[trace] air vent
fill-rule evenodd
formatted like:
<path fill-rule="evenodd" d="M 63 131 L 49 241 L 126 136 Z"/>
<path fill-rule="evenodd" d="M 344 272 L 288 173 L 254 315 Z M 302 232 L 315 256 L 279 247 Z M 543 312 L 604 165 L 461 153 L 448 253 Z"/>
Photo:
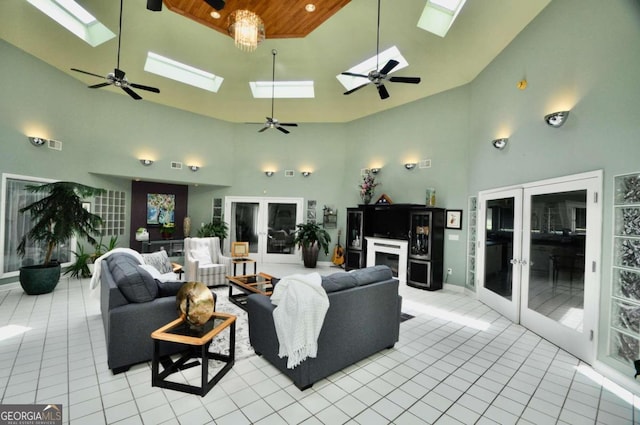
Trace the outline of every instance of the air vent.
<path fill-rule="evenodd" d="M 430 159 L 427 159 L 419 161 L 419 168 L 431 168 L 431 161 Z"/>
<path fill-rule="evenodd" d="M 48 140 L 48 148 L 55 150 L 61 151 L 62 149 L 62 142 L 54 140 Z"/>
<path fill-rule="evenodd" d="M 179 162 L 173 161 L 170 163 L 171 169 L 180 170 L 184 167 L 183 166 L 182 162 Z"/>
<path fill-rule="evenodd" d="M 284 172 L 284 176 L 287 177 L 294 177 L 294 170 L 285 170 Z"/>

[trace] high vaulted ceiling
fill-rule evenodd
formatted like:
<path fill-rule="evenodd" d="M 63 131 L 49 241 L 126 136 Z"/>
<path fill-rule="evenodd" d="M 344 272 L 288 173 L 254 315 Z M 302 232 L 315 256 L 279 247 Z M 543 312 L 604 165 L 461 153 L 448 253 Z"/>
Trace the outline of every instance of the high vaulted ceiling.
<path fill-rule="evenodd" d="M 170 10 L 168 4 L 187 3 L 187 0 L 166 0 L 162 12 L 152 12 L 146 9 L 146 0 L 125 0 L 120 65 L 131 81 L 160 88 L 161 94 L 139 92 L 145 99 L 137 102 L 153 102 L 232 122 L 262 122 L 271 111 L 271 99 L 253 99 L 249 81 L 271 81 L 272 49 L 277 49 L 276 80 L 313 80 L 315 84 L 315 99 L 275 99 L 275 116 L 282 122 L 346 122 L 470 83 L 551 0 L 468 0 L 447 36 L 442 38 L 418 28 L 416 24 L 426 0 L 381 0 L 380 51 L 396 45 L 410 65 L 392 75 L 422 77 L 421 84 L 386 83 L 391 98 L 381 101 L 374 87 L 366 87 L 346 97 L 335 75 L 376 54 L 377 1 L 373 0 L 317 1 L 315 14 L 329 18 L 302 38 L 269 38 L 269 22 L 275 18 L 281 31 L 299 26 L 292 8 L 282 8 L 300 3 L 296 0 L 262 0 L 267 38 L 253 53 L 238 50 L 229 36 Z M 24 0 L 0 0 L 0 37 L 87 85 L 99 83 L 100 79 L 71 71 L 72 66 L 104 76 L 116 66 L 117 38 L 94 48 L 79 39 Z M 216 94 L 146 72 L 143 68 L 148 50 L 221 76 L 225 80 Z M 118 30 L 119 0 L 76 0 L 116 34 Z M 228 13 L 251 0 L 227 0 L 224 12 Z M 108 91 L 129 97 L 114 86 L 95 90 L 94 96 L 102 96 Z M 332 14 L 322 9 L 323 3 L 333 5 Z M 512 84 L 524 76 L 527 64 L 523 64 L 523 75 L 515 75 Z"/>

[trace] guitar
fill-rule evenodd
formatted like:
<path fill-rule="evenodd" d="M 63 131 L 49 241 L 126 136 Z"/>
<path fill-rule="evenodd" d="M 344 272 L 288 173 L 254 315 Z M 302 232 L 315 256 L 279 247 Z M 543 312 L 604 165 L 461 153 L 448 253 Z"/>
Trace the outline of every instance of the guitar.
<path fill-rule="evenodd" d="M 334 265 L 341 266 L 344 264 L 344 248 L 341 246 L 340 242 L 341 230 L 338 230 L 338 237 L 336 245 L 334 249 L 333 254 L 331 260 Z"/>

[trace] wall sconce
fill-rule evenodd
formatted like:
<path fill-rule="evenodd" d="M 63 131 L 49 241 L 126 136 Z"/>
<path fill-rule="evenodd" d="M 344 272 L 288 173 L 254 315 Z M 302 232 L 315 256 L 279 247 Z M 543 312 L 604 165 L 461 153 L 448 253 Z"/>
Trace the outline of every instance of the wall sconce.
<path fill-rule="evenodd" d="M 312 173 L 313 172 L 307 171 L 302 171 L 301 173 L 303 177 L 309 177 Z"/>
<path fill-rule="evenodd" d="M 190 165 L 189 168 L 192 172 L 195 172 L 199 170 L 200 168 L 199 166 L 195 165 Z"/>
<path fill-rule="evenodd" d="M 152 165 L 154 161 L 149 159 L 139 159 L 140 163 L 144 166 L 148 166 Z"/>
<path fill-rule="evenodd" d="M 28 138 L 31 144 L 38 147 L 41 146 L 43 146 L 49 140 L 37 137 L 33 137 L 29 136 Z"/>
<path fill-rule="evenodd" d="M 507 138 L 500 138 L 492 141 L 492 146 L 493 144 L 494 148 L 501 150 L 505 148 L 507 144 L 509 139 Z"/>
<path fill-rule="evenodd" d="M 415 168 L 417 164 L 415 163 L 405 163 L 404 166 L 407 170 L 411 170 Z"/>
<path fill-rule="evenodd" d="M 381 168 L 371 168 L 370 171 L 373 175 L 377 175 L 381 170 Z"/>
<path fill-rule="evenodd" d="M 559 111 L 557 112 L 551 113 L 545 116 L 544 119 L 547 124 L 552 127 L 557 128 L 561 127 L 566 121 L 569 115 L 569 111 Z"/>
<path fill-rule="evenodd" d="M 266 171 L 264 172 L 267 177 L 272 177 L 274 173 L 274 171 Z"/>

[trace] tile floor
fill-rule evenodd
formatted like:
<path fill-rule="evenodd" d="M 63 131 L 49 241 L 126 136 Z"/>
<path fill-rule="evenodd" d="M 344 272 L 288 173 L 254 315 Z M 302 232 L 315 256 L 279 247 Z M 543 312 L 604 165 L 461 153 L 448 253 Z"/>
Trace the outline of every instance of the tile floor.
<path fill-rule="evenodd" d="M 98 299 L 89 289 L 88 281 L 63 278 L 52 294 L 27 297 L 17 285 L 0 287 L 0 404 L 25 403 L 63 403 L 64 423 L 79 424 L 332 424 L 563 424 L 640 424 L 640 410 L 631 407 L 638 399 L 601 376 L 572 356 L 520 326 L 515 325 L 473 298 L 448 290 L 428 292 L 402 285 L 403 311 L 417 316 L 401 324 L 400 340 L 393 349 L 382 351 L 316 384 L 302 393 L 285 377 L 259 357 L 253 356 L 237 362 L 230 373 L 204 398 L 150 386 L 150 364 L 140 364 L 125 373 L 113 376 L 106 366 L 105 344 Z M 264 267 L 263 271 L 280 276 L 302 270 L 291 266 Z M 320 272 L 325 275 L 337 269 L 321 268 Z"/>

